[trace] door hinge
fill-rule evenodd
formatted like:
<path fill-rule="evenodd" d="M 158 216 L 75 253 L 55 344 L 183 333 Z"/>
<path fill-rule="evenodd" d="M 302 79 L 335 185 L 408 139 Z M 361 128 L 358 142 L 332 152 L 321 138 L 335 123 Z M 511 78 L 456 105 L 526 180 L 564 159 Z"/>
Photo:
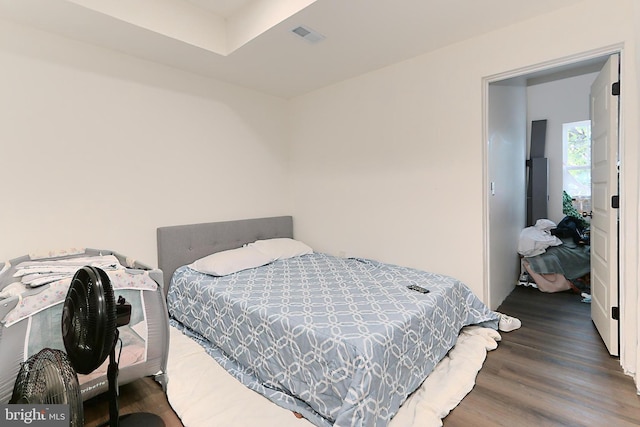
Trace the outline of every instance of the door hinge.
<path fill-rule="evenodd" d="M 618 209 L 619 207 L 619 195 L 615 195 L 611 197 L 611 207 L 615 209 Z"/>
<path fill-rule="evenodd" d="M 615 320 L 619 320 L 620 310 L 619 312 L 619 307 L 612 307 L 612 313 L 611 311 L 612 319 Z"/>
<path fill-rule="evenodd" d="M 612 84 L 612 95 L 615 96 L 619 96 L 620 94 L 620 81 L 619 81 Z"/>

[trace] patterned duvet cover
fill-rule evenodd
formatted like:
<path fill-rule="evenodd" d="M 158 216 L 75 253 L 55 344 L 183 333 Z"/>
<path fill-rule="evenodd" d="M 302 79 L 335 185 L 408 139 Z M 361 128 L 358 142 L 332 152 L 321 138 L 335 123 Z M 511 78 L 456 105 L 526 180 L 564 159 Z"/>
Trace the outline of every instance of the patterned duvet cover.
<path fill-rule="evenodd" d="M 221 365 L 246 385 L 283 407 L 300 413 L 317 426 L 386 426 L 410 393 L 418 387 L 454 344 L 461 328 L 475 323 L 497 328 L 497 315 L 486 307 L 463 283 L 450 277 L 363 259 L 345 259 L 317 253 L 273 262 L 265 266 L 219 277 L 199 273 L 186 266 L 179 268 L 173 276 L 168 296 L 168 306 L 171 317 L 198 340 L 210 342 L 208 350 Z M 409 289 L 412 284 L 429 290 L 425 293 Z"/>

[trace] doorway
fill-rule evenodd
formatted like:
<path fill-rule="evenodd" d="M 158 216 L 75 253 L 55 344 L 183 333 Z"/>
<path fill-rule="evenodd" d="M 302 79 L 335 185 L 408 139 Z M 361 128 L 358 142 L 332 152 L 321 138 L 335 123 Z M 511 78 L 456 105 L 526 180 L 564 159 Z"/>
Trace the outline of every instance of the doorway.
<path fill-rule="evenodd" d="M 593 53 L 555 64 L 529 68 L 485 79 L 485 182 L 486 193 L 485 214 L 485 240 L 487 251 L 485 258 L 485 299 L 494 310 L 513 289 L 520 272 L 520 264 L 517 249 L 519 234 L 526 225 L 526 166 L 531 120 L 553 118 L 546 133 L 557 140 L 551 141 L 546 152 L 550 158 L 549 179 L 549 218 L 557 223 L 563 218 L 562 205 L 562 123 L 589 119 L 589 89 L 575 91 L 569 86 L 581 85 L 588 89 L 610 55 L 616 51 Z M 571 91 L 583 97 L 576 101 L 580 107 L 573 113 L 552 111 L 565 105 Z M 537 108 L 542 112 L 531 111 Z"/>

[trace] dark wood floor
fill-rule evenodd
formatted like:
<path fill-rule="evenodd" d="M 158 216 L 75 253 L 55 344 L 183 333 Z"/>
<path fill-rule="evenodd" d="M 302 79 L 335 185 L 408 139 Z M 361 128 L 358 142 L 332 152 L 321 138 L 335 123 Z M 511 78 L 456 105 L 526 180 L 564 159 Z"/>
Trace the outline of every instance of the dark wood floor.
<path fill-rule="evenodd" d="M 183 425 L 178 417 L 169 405 L 166 397 L 160 385 L 151 378 L 147 377 L 128 384 L 124 385 L 119 388 L 120 395 L 118 400 L 119 404 L 119 411 L 121 415 L 143 412 L 153 413 L 161 417 L 167 427 L 183 427 Z M 107 393 L 104 393 L 85 402 L 84 406 L 85 426 L 95 427 L 109 422 L 109 406 Z"/>
<path fill-rule="evenodd" d="M 640 426 L 640 402 L 632 378 L 623 374 L 618 359 L 609 356 L 590 318 L 590 305 L 580 302 L 580 296 L 572 293 L 545 294 L 533 288 L 517 287 L 498 310 L 519 318 L 523 325 L 521 329 L 502 334 L 503 338 L 497 349 L 489 353 L 472 392 L 444 420 L 444 427 L 478 427 L 511 426 L 526 427 L 560 426 L 611 427 Z"/>
<path fill-rule="evenodd" d="M 580 302 L 580 296 L 571 293 L 545 294 L 533 288 L 517 287 L 498 310 L 521 319 L 523 326 L 519 330 L 504 334 L 498 349 L 488 353 L 483 369 L 479 373 L 475 388 L 444 420 L 444 427 L 535 427 L 554 426 L 615 427 L 640 426 L 640 398 L 637 394 L 632 379 L 622 373 L 618 359 L 609 356 L 590 319 L 590 305 Z M 155 413 L 162 417 L 167 427 L 182 426 L 179 419 L 171 409 L 160 387 L 151 379 L 145 378 L 120 388 L 120 414 L 143 411 Z M 108 402 L 103 394 L 85 403 L 85 426 L 96 426 L 108 419 Z"/>

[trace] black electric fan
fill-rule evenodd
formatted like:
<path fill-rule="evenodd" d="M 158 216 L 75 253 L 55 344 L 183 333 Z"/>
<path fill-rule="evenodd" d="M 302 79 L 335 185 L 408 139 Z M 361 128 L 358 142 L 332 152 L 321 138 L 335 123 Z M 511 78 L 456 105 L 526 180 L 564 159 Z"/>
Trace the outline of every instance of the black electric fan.
<path fill-rule="evenodd" d="M 80 427 L 84 426 L 83 403 L 77 376 L 66 354 L 61 350 L 45 348 L 29 357 L 21 366 L 15 382 L 10 404 L 40 404 L 44 405 L 61 404 L 69 406 L 69 419 L 71 427 Z"/>
<path fill-rule="evenodd" d="M 121 298 L 116 303 L 111 282 L 105 271 L 97 267 L 85 266 L 78 270 L 74 275 L 64 302 L 62 317 L 62 337 L 69 361 L 77 373 L 88 374 L 97 369 L 109 356 L 109 364 L 107 372 L 109 400 L 109 427 L 128 426 L 164 426 L 162 419 L 153 413 L 134 413 L 120 416 L 118 401 L 118 360 L 116 356 L 116 348 L 119 338 L 118 327 L 128 325 L 132 307 Z"/>

